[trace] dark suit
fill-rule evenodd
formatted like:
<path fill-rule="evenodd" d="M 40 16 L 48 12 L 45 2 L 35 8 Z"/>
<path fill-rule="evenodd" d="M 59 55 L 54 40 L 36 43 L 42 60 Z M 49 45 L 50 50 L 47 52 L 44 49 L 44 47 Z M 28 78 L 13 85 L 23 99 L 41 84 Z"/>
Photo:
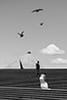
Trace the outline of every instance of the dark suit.
<path fill-rule="evenodd" d="M 37 76 L 40 76 L 40 65 L 38 61 L 36 64 L 36 66 Z"/>

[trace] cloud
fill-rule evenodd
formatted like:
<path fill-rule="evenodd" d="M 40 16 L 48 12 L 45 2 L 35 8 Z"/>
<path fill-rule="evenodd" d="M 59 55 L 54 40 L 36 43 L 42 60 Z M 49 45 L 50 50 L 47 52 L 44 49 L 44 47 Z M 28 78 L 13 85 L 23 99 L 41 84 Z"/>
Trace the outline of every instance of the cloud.
<path fill-rule="evenodd" d="M 62 50 L 55 45 L 53 44 L 48 45 L 45 49 L 44 47 L 41 51 L 42 54 L 47 54 L 51 55 L 58 54 L 64 54 L 65 53 L 64 50 Z"/>
<path fill-rule="evenodd" d="M 59 58 L 55 58 L 57 59 L 53 59 L 51 62 L 51 63 L 62 64 L 67 64 L 67 59 Z"/>

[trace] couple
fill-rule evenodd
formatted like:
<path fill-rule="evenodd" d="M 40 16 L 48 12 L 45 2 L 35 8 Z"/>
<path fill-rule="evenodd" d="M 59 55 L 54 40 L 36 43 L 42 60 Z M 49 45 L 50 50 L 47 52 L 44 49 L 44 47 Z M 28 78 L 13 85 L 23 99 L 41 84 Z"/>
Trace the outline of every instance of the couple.
<path fill-rule="evenodd" d="M 40 81 L 40 85 L 41 89 L 50 90 L 52 89 L 48 88 L 48 84 L 45 80 L 46 75 L 45 74 L 41 74 L 40 76 L 40 66 L 39 61 L 37 61 L 36 66 L 37 76 L 38 76 Z"/>

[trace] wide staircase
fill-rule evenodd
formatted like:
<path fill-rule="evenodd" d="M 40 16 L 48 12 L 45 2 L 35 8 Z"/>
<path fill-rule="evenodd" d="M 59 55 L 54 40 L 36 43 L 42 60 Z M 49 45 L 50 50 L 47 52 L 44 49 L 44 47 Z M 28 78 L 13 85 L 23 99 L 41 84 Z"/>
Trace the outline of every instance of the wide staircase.
<path fill-rule="evenodd" d="M 65 69 L 59 70 L 61 69 L 42 69 L 41 68 L 40 73 L 46 73 L 46 81 L 48 82 L 49 86 L 52 89 L 50 90 L 42 90 L 40 89 L 40 85 L 39 78 L 37 76 L 35 68 L 34 70 L 32 69 L 27 69 L 19 70 L 21 69 L 17 70 L 19 69 L 13 70 L 15 69 L 11 70 L 13 69 L 9 70 L 0 70 L 0 99 L 4 99 L 5 97 L 5 99 L 16 100 L 67 100 L 67 70 Z"/>
<path fill-rule="evenodd" d="M 26 69 L 22 70 L 16 69 L 17 70 L 13 69 L 14 70 L 10 69 L 12 70 L 1 70 L 0 73 L 0 86 L 9 86 L 16 87 L 14 86 L 21 87 L 39 87 L 39 79 L 36 75 L 36 71 L 34 70 L 24 70 Z"/>

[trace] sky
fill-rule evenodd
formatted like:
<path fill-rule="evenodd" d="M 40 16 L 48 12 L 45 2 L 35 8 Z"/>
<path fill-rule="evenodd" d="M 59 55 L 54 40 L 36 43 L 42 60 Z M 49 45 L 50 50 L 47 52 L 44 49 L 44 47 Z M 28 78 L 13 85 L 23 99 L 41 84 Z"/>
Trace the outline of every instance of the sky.
<path fill-rule="evenodd" d="M 0 0 L 0 68 L 4 68 L 9 65 L 13 62 L 17 61 L 17 59 L 21 58 L 26 54 L 28 50 L 32 51 L 32 55 L 40 61 L 40 63 L 41 67 L 46 68 L 67 68 L 67 0 Z M 40 8 L 44 9 L 43 11 L 36 13 L 32 13 L 32 9 L 33 10 L 38 8 Z M 18 32 L 22 32 L 20 31 L 24 31 L 24 36 L 23 38 L 19 38 L 19 35 L 17 35 Z M 43 51 L 48 48 L 49 48 L 50 53 Z M 42 26 L 40 26 L 41 21 L 42 22 L 44 22 L 44 25 Z M 60 51 L 56 52 L 55 51 L 56 49 Z M 57 53 L 61 51 L 64 51 L 60 53 Z"/>

